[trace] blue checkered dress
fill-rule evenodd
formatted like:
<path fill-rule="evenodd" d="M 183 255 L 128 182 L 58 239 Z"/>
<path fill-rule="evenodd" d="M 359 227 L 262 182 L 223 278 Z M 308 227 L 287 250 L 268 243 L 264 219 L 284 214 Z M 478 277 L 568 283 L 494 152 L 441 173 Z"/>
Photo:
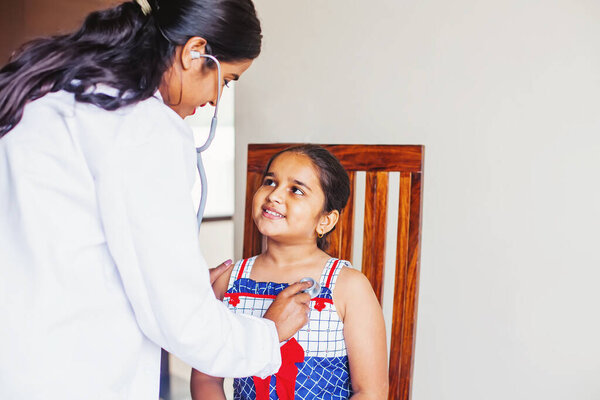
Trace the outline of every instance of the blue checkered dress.
<path fill-rule="evenodd" d="M 343 324 L 333 303 L 332 294 L 339 272 L 345 266 L 350 268 L 350 262 L 332 258 L 327 261 L 320 277 L 321 293 L 310 301 L 311 310 L 309 323 L 293 336 L 305 351 L 305 362 L 297 363 L 298 371 L 295 387 L 295 400 L 337 400 L 348 399 L 351 395 L 348 359 L 343 334 Z M 289 284 L 269 282 L 257 282 L 249 278 L 255 257 L 237 262 L 233 269 L 224 301 L 232 312 L 262 317 L 277 294 Z M 252 377 L 234 379 L 234 400 L 256 400 L 256 392 Z M 270 400 L 278 399 L 275 388 L 275 376 L 272 375 L 270 385 Z"/>

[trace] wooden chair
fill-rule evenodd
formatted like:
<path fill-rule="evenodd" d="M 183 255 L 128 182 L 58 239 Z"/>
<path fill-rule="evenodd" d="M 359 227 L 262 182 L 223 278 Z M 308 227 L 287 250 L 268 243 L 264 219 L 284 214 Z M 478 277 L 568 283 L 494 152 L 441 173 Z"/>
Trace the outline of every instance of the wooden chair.
<path fill-rule="evenodd" d="M 351 185 L 351 193 L 348 204 L 331 236 L 331 243 L 328 253 L 332 256 L 352 261 L 356 182 L 356 173 L 364 170 L 366 174 L 363 247 L 362 256 L 362 271 L 370 281 L 381 304 L 383 290 L 388 192 L 388 173 L 394 171 L 400 173 L 398 214 L 398 225 L 396 240 L 395 276 L 389 376 L 390 389 L 389 400 L 408 400 L 411 396 L 411 383 L 414 353 L 420 250 L 422 194 L 422 182 L 424 146 L 415 145 L 322 145 L 338 158 L 349 174 Z M 260 253 L 262 249 L 262 237 L 253 223 L 251 210 L 253 194 L 262 182 L 262 175 L 267 162 L 272 155 L 295 144 L 249 144 L 248 149 L 247 176 L 244 229 L 243 257 L 247 258 Z"/>

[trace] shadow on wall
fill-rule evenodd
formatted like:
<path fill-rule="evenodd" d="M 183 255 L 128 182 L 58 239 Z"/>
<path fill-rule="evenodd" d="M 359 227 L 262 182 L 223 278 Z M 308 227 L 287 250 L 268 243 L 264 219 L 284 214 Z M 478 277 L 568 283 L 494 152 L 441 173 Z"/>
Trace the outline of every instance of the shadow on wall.
<path fill-rule="evenodd" d="M 85 1 L 77 0 L 1 0 L 0 5 L 0 65 L 6 64 L 11 54 L 25 42 L 37 37 L 65 33 L 75 30 L 82 22 L 86 15 L 92 11 L 107 8 L 121 2 L 113 0 L 89 0 Z"/>

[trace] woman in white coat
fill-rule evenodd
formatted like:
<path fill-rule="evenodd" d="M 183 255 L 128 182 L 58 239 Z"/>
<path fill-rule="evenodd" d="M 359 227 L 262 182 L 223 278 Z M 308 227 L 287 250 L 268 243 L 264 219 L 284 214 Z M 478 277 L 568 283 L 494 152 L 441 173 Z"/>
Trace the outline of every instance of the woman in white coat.
<path fill-rule="evenodd" d="M 294 284 L 278 298 L 263 319 L 231 314 L 214 296 L 210 285 L 223 266 L 209 273 L 197 239 L 197 225 L 191 191 L 196 175 L 196 160 L 192 132 L 182 119 L 207 102 L 214 105 L 223 85 L 240 77 L 260 51 L 260 25 L 250 0 L 140 0 L 90 14 L 80 29 L 72 34 L 36 40 L 24 46 L 0 72 L 0 344 L 0 399 L 157 399 L 161 346 L 199 370 L 215 376 L 268 376 L 278 370 L 280 362 L 279 344 L 307 322 L 308 294 L 299 293 L 307 284 Z M 209 54 L 220 61 L 222 81 L 218 85 L 216 63 L 200 55 Z"/>

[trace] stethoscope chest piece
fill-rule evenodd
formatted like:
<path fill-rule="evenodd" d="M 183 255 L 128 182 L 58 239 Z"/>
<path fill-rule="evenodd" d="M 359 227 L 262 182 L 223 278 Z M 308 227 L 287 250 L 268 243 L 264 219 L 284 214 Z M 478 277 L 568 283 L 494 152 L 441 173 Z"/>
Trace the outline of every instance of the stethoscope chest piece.
<path fill-rule="evenodd" d="M 303 291 L 304 292 L 309 294 L 311 298 L 313 298 L 317 296 L 320 292 L 321 288 L 318 282 L 316 282 L 313 278 L 307 277 L 302 279 L 301 278 L 300 282 L 310 282 L 311 286 Z"/>

